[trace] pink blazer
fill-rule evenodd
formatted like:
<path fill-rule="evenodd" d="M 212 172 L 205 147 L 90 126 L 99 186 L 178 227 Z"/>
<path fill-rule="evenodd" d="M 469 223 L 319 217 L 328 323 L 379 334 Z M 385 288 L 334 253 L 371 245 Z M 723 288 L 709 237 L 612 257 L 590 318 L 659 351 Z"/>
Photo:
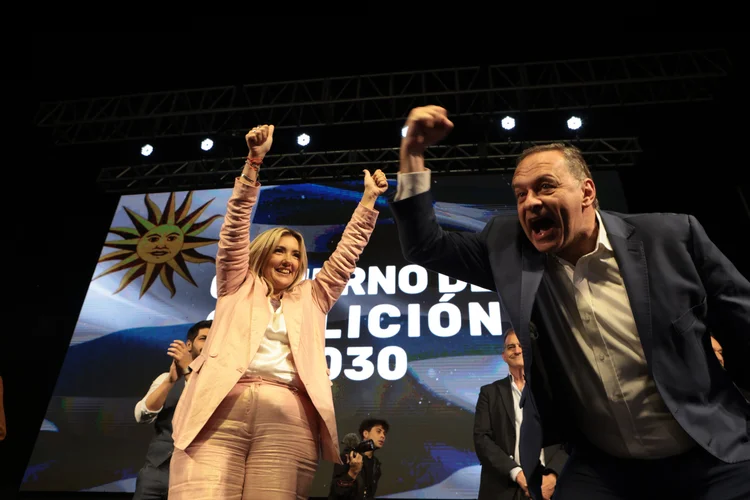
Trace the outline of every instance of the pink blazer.
<path fill-rule="evenodd" d="M 218 297 L 213 324 L 202 353 L 190 365 L 193 372 L 173 415 L 173 437 L 176 448 L 183 450 L 189 446 L 222 401 L 245 372 L 257 351 L 270 319 L 266 287 L 260 279 L 249 271 L 249 245 L 250 215 L 258 195 L 259 187 L 251 187 L 236 179 L 221 231 L 216 263 Z M 340 243 L 314 279 L 306 280 L 284 294 L 284 315 L 292 353 L 298 373 L 318 414 L 321 446 L 324 460 L 340 463 L 337 430 L 331 388 L 324 351 L 326 316 L 343 291 L 374 228 L 379 213 L 360 204 L 356 209 L 342 236 Z"/>

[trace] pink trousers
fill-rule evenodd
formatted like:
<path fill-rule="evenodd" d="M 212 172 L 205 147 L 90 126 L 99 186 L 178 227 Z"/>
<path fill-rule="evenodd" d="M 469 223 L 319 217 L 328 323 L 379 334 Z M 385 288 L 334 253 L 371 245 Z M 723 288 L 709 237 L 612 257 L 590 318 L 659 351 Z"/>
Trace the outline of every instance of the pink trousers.
<path fill-rule="evenodd" d="M 175 448 L 170 467 L 169 500 L 303 500 L 307 500 L 319 460 L 317 412 L 306 394 L 281 384 L 263 380 L 258 377 L 247 378 L 243 377 L 222 402 L 196 438 L 184 451 Z"/>

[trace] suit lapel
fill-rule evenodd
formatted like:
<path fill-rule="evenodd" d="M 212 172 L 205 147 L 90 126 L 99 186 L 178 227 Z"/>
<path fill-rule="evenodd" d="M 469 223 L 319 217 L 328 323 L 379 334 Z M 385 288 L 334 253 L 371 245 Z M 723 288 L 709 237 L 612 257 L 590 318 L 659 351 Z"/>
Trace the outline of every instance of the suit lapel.
<path fill-rule="evenodd" d="M 618 217 L 604 212 L 600 212 L 622 276 L 640 339 L 649 366 L 651 368 L 652 328 L 649 284 L 647 262 L 643 243 L 636 233 L 634 227 Z"/>
<path fill-rule="evenodd" d="M 267 288 L 260 279 L 255 278 L 254 288 L 252 293 L 250 327 L 247 334 L 250 335 L 250 345 L 246 366 L 249 366 L 259 347 L 260 343 L 265 336 L 265 332 L 270 320 L 271 315 L 269 301 L 268 297 L 266 296 Z"/>
<path fill-rule="evenodd" d="M 506 411 L 511 427 L 513 436 L 515 441 L 515 410 L 513 406 L 513 397 L 511 385 L 513 383 L 509 375 L 507 378 L 500 381 L 496 384 L 500 399 Z"/>
<path fill-rule="evenodd" d="M 522 246 L 522 268 L 520 302 L 518 306 L 519 313 L 518 324 L 514 323 L 523 351 L 526 382 L 529 383 L 530 379 L 532 360 L 532 354 L 530 332 L 531 317 L 537 291 L 545 270 L 546 256 L 534 249 L 524 242 Z"/>

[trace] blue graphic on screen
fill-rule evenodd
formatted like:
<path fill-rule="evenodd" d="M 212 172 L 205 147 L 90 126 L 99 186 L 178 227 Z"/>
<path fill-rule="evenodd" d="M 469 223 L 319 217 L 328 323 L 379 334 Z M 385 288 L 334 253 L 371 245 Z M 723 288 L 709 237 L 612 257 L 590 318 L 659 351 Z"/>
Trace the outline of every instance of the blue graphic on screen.
<path fill-rule="evenodd" d="M 213 316 L 216 299 L 214 259 L 230 189 L 123 196 L 114 215 L 110 231 L 84 301 L 63 366 L 22 485 L 24 491 L 134 491 L 135 478 L 144 461 L 154 426 L 136 423 L 133 410 L 156 377 L 167 371 L 171 360 L 165 353 L 171 340 L 184 338 L 190 325 Z M 362 420 L 373 415 L 389 420 L 391 427 L 384 447 L 377 452 L 385 470 L 377 491 L 381 498 L 477 498 L 480 469 L 472 441 L 474 410 L 480 387 L 507 376 L 507 367 L 501 357 L 502 333 L 509 325 L 496 293 L 434 273 L 407 262 L 402 256 L 393 218 L 384 195 L 375 206 L 380 211 L 377 226 L 343 295 L 328 316 L 326 352 L 330 369 L 339 436 L 356 431 Z M 272 226 L 288 226 L 302 233 L 308 250 L 310 278 L 334 249 L 362 194 L 362 182 L 263 186 L 252 216 L 251 238 Z M 508 174 L 487 176 L 440 178 L 432 183 L 437 219 L 446 230 L 479 232 L 493 215 L 516 213 Z M 597 186 L 609 186 L 609 208 L 626 212 L 617 176 L 596 178 Z M 332 465 L 321 461 L 311 496 L 328 496 Z"/>

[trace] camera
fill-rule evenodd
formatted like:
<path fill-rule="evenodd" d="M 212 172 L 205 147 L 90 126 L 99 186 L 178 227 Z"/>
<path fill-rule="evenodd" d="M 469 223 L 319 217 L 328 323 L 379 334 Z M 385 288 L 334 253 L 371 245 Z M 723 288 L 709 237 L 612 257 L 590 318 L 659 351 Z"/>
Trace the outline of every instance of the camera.
<path fill-rule="evenodd" d="M 368 439 L 360 442 L 353 450 L 354 451 L 361 454 L 371 451 L 374 451 L 376 448 L 372 439 Z"/>
<path fill-rule="evenodd" d="M 377 450 L 372 439 L 368 439 L 359 442 L 355 445 L 354 443 L 349 443 L 349 445 L 344 448 L 341 454 L 341 459 L 344 464 L 348 464 L 349 454 L 353 451 L 359 454 L 363 454 L 367 452 L 373 451 Z"/>

